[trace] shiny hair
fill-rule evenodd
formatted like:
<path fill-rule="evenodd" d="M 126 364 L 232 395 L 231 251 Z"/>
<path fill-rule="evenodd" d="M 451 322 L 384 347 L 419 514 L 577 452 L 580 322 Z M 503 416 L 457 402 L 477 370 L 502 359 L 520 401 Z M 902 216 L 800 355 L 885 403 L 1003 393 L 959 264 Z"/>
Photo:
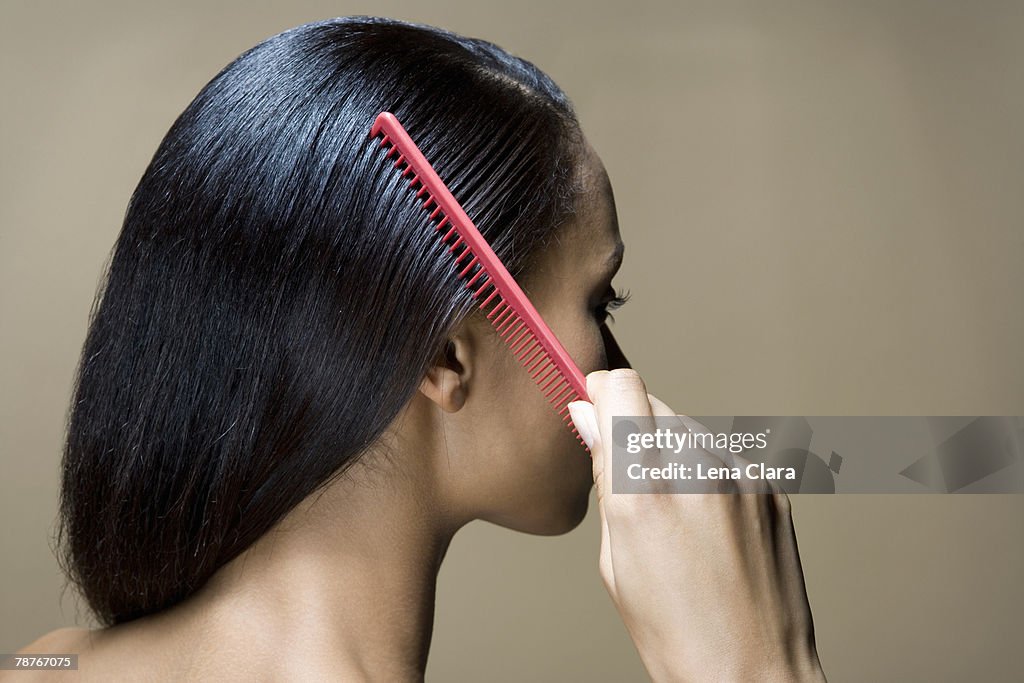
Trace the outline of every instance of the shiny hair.
<path fill-rule="evenodd" d="M 493 44 L 425 25 L 373 17 L 345 17 L 302 25 L 269 38 L 243 53 L 206 84 L 168 130 L 133 193 L 94 302 L 75 381 L 63 454 L 59 538 L 61 566 L 105 627 L 168 608 L 200 588 L 214 572 L 260 538 L 299 502 L 334 479 L 376 442 L 414 392 L 456 325 L 476 312 L 472 294 L 451 276 L 451 263 L 411 190 L 367 135 L 377 112 L 394 112 L 513 274 L 526 282 L 535 259 L 575 209 L 582 140 L 573 106 L 560 88 L 537 67 Z"/>

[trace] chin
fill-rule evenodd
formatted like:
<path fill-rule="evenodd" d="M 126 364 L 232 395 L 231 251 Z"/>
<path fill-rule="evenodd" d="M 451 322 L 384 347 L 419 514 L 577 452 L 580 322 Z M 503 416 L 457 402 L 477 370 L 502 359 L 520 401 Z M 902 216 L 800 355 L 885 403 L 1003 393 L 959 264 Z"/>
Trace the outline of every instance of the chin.
<path fill-rule="evenodd" d="M 585 488 L 581 487 L 565 495 L 543 503 L 533 502 L 529 505 L 532 515 L 523 515 L 521 509 L 516 515 L 488 515 L 481 519 L 509 529 L 538 536 L 553 536 L 565 534 L 579 526 L 588 512 L 592 482 Z"/>
<path fill-rule="evenodd" d="M 503 527 L 533 535 L 552 536 L 565 534 L 579 526 L 586 516 L 594 483 L 592 460 L 574 441 L 569 440 L 565 447 L 555 451 L 540 451 L 537 457 L 527 458 L 527 462 L 536 463 L 528 472 L 519 469 L 513 476 L 517 482 L 500 509 L 492 509 L 491 513 L 480 518 Z M 538 479 L 546 484 L 542 489 L 537 487 Z"/>
<path fill-rule="evenodd" d="M 532 528 L 527 532 L 537 535 L 550 536 L 561 535 L 569 532 L 576 528 L 585 518 L 589 507 L 590 493 L 593 484 L 591 480 L 588 486 L 582 487 L 554 503 L 549 513 Z"/>
<path fill-rule="evenodd" d="M 567 533 L 580 525 L 585 518 L 589 508 L 590 492 L 590 487 L 588 487 L 585 492 L 578 496 L 577 500 L 573 501 L 574 505 L 566 511 L 568 513 L 562 517 L 559 524 L 555 525 L 554 530 L 550 533 L 544 535 L 559 535 Z"/>
<path fill-rule="evenodd" d="M 566 489 L 552 505 L 553 511 L 549 517 L 548 532 L 536 532 L 542 535 L 559 535 L 574 530 L 584 519 L 588 511 L 591 491 L 594 485 L 593 478 L 593 467 L 590 458 L 574 443 L 571 452 L 560 457 L 577 459 L 579 465 L 575 464 L 562 474 L 566 477 Z"/>

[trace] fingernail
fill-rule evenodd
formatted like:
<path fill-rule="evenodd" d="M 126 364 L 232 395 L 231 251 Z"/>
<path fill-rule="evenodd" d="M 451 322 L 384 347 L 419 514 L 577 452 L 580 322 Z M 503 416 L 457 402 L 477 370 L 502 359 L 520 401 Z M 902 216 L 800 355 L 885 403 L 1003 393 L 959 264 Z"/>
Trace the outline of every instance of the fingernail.
<path fill-rule="evenodd" d="M 589 448 L 593 448 L 596 431 L 596 421 L 593 414 L 593 406 L 588 402 L 580 400 L 571 402 L 568 405 L 569 411 L 577 431 Z"/>

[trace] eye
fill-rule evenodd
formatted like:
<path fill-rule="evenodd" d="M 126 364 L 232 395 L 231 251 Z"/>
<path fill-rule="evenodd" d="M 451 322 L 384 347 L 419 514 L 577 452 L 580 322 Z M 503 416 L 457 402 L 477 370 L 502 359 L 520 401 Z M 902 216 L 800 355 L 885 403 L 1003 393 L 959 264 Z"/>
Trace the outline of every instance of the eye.
<path fill-rule="evenodd" d="M 608 320 L 614 322 L 614 317 L 610 315 L 610 311 L 617 309 L 625 304 L 630 298 L 630 294 L 629 290 L 613 290 L 613 297 L 603 303 L 593 311 L 599 325 L 604 324 Z"/>

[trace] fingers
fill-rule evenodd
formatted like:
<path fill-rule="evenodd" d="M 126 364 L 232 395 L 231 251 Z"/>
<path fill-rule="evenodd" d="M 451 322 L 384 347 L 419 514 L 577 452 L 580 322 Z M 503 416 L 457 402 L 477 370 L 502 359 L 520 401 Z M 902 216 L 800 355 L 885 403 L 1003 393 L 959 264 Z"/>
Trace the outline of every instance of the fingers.
<path fill-rule="evenodd" d="M 610 370 L 599 370 L 586 375 L 587 389 L 594 407 L 598 430 L 598 446 L 605 458 L 606 470 L 610 470 L 610 459 L 612 450 L 613 416 L 630 416 L 653 417 L 652 409 L 648 399 L 644 381 L 635 370 L 626 368 Z"/>
<path fill-rule="evenodd" d="M 607 498 L 610 494 L 610 480 L 605 480 L 605 459 L 599 447 L 599 433 L 594 405 L 587 401 L 580 400 L 568 403 L 569 412 L 578 432 L 591 450 L 594 477 L 601 531 L 599 561 L 599 573 L 613 600 L 618 603 L 618 595 L 612 558 L 612 546 L 605 506 Z M 610 465 L 607 471 L 610 477 Z"/>
<path fill-rule="evenodd" d="M 743 475 L 740 479 L 723 482 L 725 492 L 765 494 L 771 492 L 770 484 L 767 480 L 755 479 Z M 723 448 L 712 446 L 710 438 L 703 450 L 720 460 L 721 465 L 733 468 L 738 468 L 741 473 L 746 473 L 746 468 L 751 462 L 738 453 L 731 452 L 728 448 Z M 712 435 L 711 431 L 700 422 L 689 416 L 680 416 L 680 418 L 693 433 L 700 434 Z"/>
<path fill-rule="evenodd" d="M 653 413 L 644 381 L 636 371 L 630 368 L 617 368 L 612 370 L 598 370 L 587 375 L 587 390 L 592 402 L 598 431 L 595 458 L 601 459 L 604 498 L 603 503 L 609 518 L 616 517 L 633 496 L 629 494 L 614 495 L 613 464 L 613 418 L 617 416 L 633 416 L 639 418 L 642 428 L 652 427 L 654 420 Z"/>
<path fill-rule="evenodd" d="M 614 565 L 612 559 L 612 543 L 608 523 L 605 512 L 605 507 L 603 503 L 599 501 L 598 506 L 600 520 L 601 530 L 599 561 L 599 572 L 607 588 L 613 599 L 618 603 L 618 594 L 615 580 Z"/>
<path fill-rule="evenodd" d="M 612 416 L 636 416 L 653 418 L 653 412 L 643 380 L 637 372 L 630 368 L 618 368 L 611 370 L 598 370 L 587 375 L 587 390 L 595 410 L 599 435 L 598 440 L 606 436 L 610 439 L 612 432 Z M 611 452 L 609 439 L 609 447 L 601 450 Z"/>
<path fill-rule="evenodd" d="M 594 480 L 597 492 L 599 506 L 602 502 L 606 490 L 604 459 L 597 449 L 598 437 L 597 419 L 594 407 L 590 402 L 582 400 L 569 402 L 567 406 L 573 423 L 590 450 Z"/>
<path fill-rule="evenodd" d="M 612 474 L 612 438 L 614 417 L 631 416 L 640 419 L 640 430 L 653 429 L 656 425 L 707 437 L 700 442 L 707 445 L 687 449 L 686 461 L 692 466 L 698 464 L 706 470 L 726 467 L 739 469 L 744 475 L 749 461 L 728 449 L 716 447 L 713 432 L 694 418 L 676 413 L 672 408 L 646 390 L 646 386 L 641 376 L 632 368 L 617 368 L 612 370 L 599 370 L 586 375 L 587 389 L 592 402 L 578 401 L 570 405 L 570 411 L 578 430 L 590 446 L 594 464 L 594 474 L 600 501 L 606 502 L 613 489 Z M 741 493 L 771 493 L 772 488 L 769 482 L 742 476 L 737 479 L 714 479 L 711 490 L 724 492 L 733 491 Z M 657 424 L 654 417 L 660 418 Z"/>
<path fill-rule="evenodd" d="M 593 449 L 596 445 L 597 431 L 596 416 L 593 405 L 589 401 L 581 400 L 578 400 L 567 403 L 567 407 L 573 423 L 580 436 L 591 450 L 591 457 L 593 457 Z"/>
<path fill-rule="evenodd" d="M 647 396 L 654 415 L 660 417 L 667 417 L 676 416 L 675 411 L 662 401 L 648 392 Z"/>

